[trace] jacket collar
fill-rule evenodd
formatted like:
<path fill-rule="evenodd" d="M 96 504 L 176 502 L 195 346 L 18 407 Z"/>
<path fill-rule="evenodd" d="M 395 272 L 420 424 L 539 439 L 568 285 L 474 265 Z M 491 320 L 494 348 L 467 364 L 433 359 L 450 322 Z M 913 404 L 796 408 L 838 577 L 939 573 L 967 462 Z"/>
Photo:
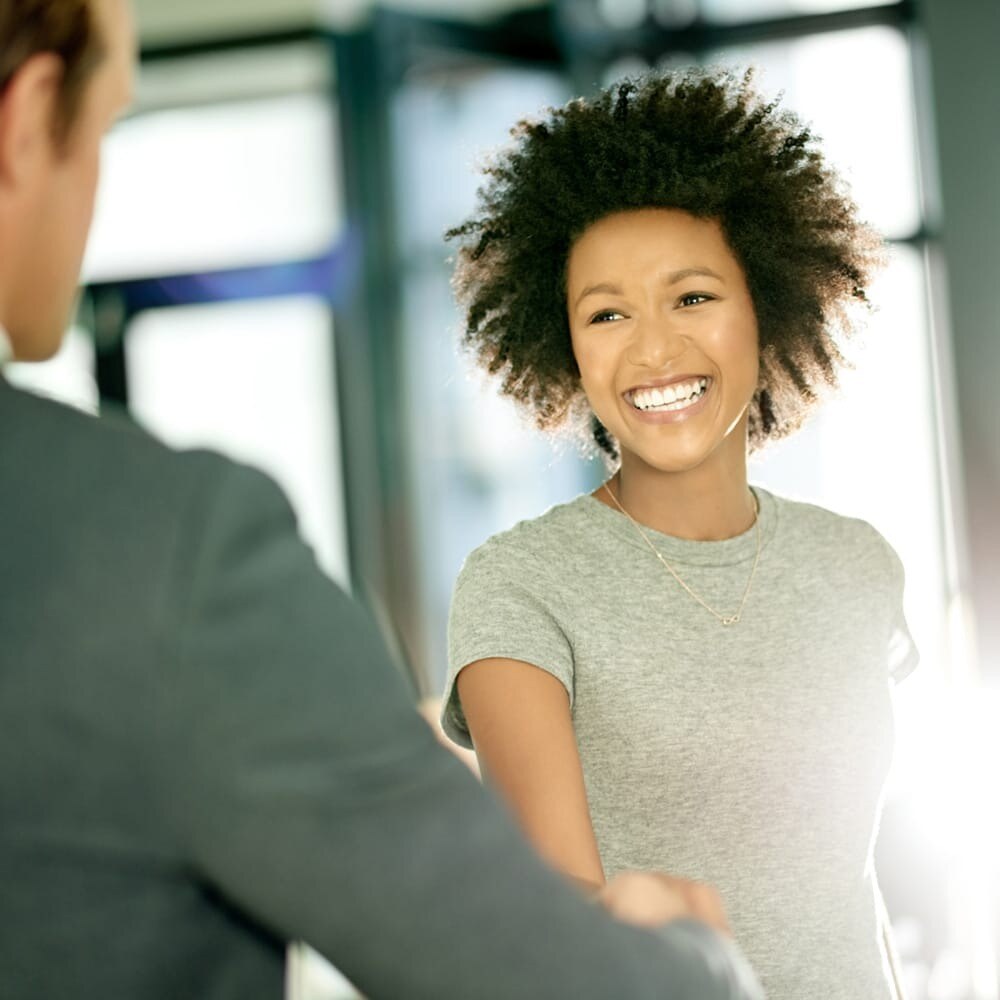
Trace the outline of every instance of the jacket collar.
<path fill-rule="evenodd" d="M 13 359 L 13 350 L 8 336 L 2 325 L 0 325 L 0 369 Z"/>

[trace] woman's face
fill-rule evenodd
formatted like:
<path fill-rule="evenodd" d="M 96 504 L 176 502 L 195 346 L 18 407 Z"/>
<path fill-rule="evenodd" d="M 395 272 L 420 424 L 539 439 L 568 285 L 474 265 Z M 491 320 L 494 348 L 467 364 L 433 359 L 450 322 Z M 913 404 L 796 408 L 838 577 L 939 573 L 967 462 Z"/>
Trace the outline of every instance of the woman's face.
<path fill-rule="evenodd" d="M 742 268 L 727 245 L 719 224 L 678 210 L 654 208 L 612 214 L 591 225 L 573 245 L 568 259 L 567 306 L 573 348 L 584 390 L 595 414 L 619 442 L 624 466 L 637 460 L 660 471 L 685 472 L 712 460 L 745 462 L 747 410 L 759 383 L 758 332 L 754 308 Z"/>

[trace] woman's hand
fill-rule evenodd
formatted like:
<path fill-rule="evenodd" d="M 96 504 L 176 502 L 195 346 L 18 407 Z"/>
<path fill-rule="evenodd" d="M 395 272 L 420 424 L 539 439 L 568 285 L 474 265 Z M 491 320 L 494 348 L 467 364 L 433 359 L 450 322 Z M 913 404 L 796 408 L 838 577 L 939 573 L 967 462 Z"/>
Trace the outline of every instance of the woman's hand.
<path fill-rule="evenodd" d="M 714 888 L 706 884 L 674 877 L 659 872 L 631 871 L 621 873 L 609 880 L 596 897 L 617 920 L 643 927 L 656 927 L 675 919 L 690 918 L 700 920 L 716 930 L 732 936 L 720 896 Z"/>

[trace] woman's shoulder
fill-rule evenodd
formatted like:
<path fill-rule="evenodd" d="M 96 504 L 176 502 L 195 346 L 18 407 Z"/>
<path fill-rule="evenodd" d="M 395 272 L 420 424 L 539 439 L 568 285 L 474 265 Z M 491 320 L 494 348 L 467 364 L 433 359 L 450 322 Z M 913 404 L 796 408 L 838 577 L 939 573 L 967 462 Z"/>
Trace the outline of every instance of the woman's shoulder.
<path fill-rule="evenodd" d="M 814 503 L 788 497 L 774 496 L 780 528 L 784 537 L 812 547 L 837 549 L 842 552 L 859 551 L 876 551 L 880 554 L 889 547 L 881 533 L 869 522 L 860 517 L 843 514 Z"/>
<path fill-rule="evenodd" d="M 471 552 L 466 561 L 465 568 L 486 565 L 494 566 L 531 564 L 537 567 L 547 566 L 560 561 L 578 544 L 587 521 L 587 506 L 595 501 L 587 494 L 583 494 L 567 502 L 553 506 L 538 516 L 520 521 L 508 528 L 493 535 Z"/>

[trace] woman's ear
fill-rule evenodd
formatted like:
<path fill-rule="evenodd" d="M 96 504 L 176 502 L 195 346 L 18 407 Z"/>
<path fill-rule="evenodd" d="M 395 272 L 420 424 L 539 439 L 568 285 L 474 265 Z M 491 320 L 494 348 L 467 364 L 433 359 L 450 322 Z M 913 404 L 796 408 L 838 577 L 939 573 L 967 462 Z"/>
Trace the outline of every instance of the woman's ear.
<path fill-rule="evenodd" d="M 20 67 L 0 94 L 0 187 L 9 190 L 18 188 L 34 178 L 39 168 L 50 163 L 56 156 L 55 122 L 60 88 L 64 72 L 63 62 L 53 53 L 39 53 L 28 60 Z"/>

